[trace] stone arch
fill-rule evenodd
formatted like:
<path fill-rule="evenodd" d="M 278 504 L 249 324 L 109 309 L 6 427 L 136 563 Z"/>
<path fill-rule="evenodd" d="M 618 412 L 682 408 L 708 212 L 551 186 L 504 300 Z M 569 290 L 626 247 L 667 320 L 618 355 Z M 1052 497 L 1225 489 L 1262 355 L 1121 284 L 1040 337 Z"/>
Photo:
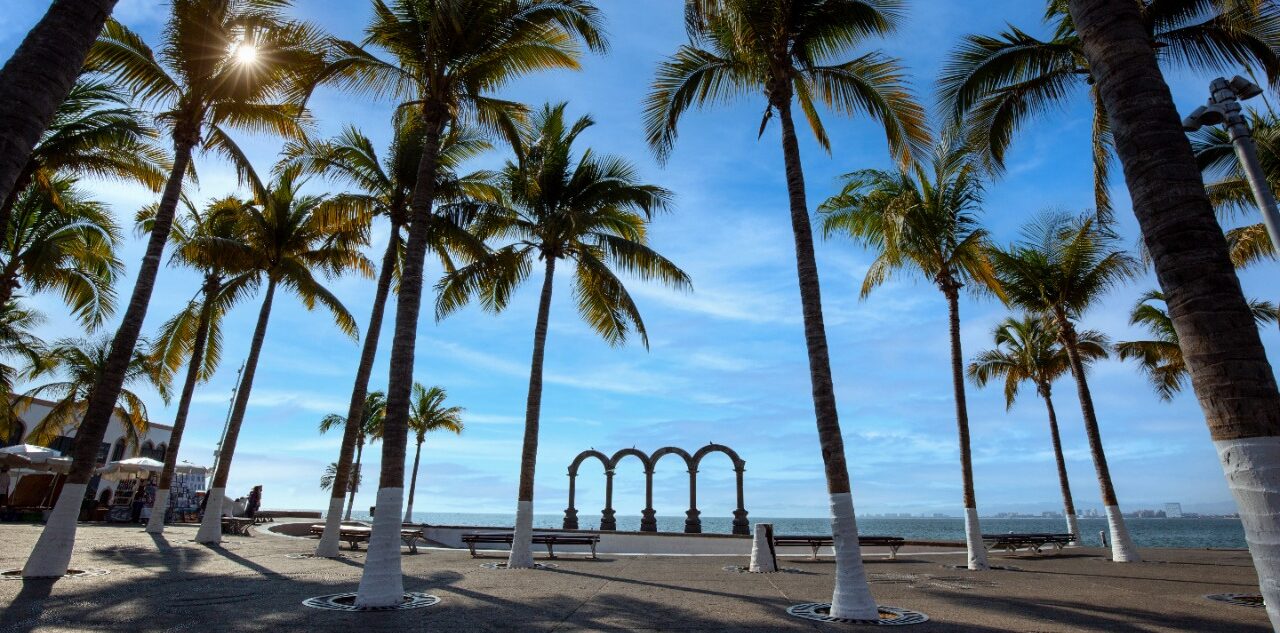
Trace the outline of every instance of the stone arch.
<path fill-rule="evenodd" d="M 645 477 L 645 506 L 642 510 L 640 531 L 656 531 L 656 518 L 652 502 L 652 486 L 653 464 L 651 457 L 642 451 L 633 447 L 619 450 L 612 456 L 609 467 L 606 472 L 606 505 L 602 515 L 601 524 L 601 530 L 616 530 L 615 512 L 612 505 L 613 478 L 618 464 L 624 457 L 633 456 L 641 461 Z"/>
<path fill-rule="evenodd" d="M 565 529 L 578 529 L 577 510 L 575 506 L 576 480 L 579 468 L 584 461 L 594 457 L 600 461 L 607 475 L 612 469 L 610 458 L 600 452 L 593 449 L 589 449 L 578 454 L 568 468 L 569 486 L 569 500 L 562 526 Z"/>
<path fill-rule="evenodd" d="M 111 455 L 110 461 L 118 461 L 124 458 L 126 447 L 126 443 L 124 438 L 119 438 L 114 444 Z"/>
<path fill-rule="evenodd" d="M 733 534 L 749 534 L 749 524 L 744 504 L 744 496 L 743 485 L 745 466 L 745 461 L 732 449 L 723 445 L 710 443 L 695 452 L 692 458 L 691 478 L 696 478 L 697 467 L 707 455 L 717 452 L 725 454 L 732 462 L 736 477 L 736 509 L 734 510 L 733 529 Z M 691 512 L 697 509 L 691 504 Z"/>
<path fill-rule="evenodd" d="M 162 443 L 156 445 L 155 450 L 156 455 L 157 455 L 156 459 L 159 461 L 165 461 L 167 456 L 167 443 L 162 442 Z"/>

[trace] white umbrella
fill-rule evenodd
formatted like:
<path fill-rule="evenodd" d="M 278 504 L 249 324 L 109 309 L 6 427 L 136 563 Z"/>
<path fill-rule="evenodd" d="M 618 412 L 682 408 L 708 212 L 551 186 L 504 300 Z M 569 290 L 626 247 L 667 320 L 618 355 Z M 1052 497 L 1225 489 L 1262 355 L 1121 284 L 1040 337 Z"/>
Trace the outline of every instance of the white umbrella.
<path fill-rule="evenodd" d="M 62 457 L 60 452 L 50 448 L 27 444 L 20 444 L 12 446 L 0 448 L 0 463 L 25 470 L 34 471 L 46 471 L 65 472 L 69 471 L 71 459 Z M 25 460 L 25 464 L 11 463 L 10 459 L 16 462 Z"/>
<path fill-rule="evenodd" d="M 17 468 L 29 468 L 32 463 L 29 459 L 21 455 L 10 453 L 0 453 L 0 467 Z"/>
<path fill-rule="evenodd" d="M 16 455 L 27 458 L 33 463 L 41 463 L 50 458 L 62 456 L 60 452 L 50 448 L 27 444 L 16 445 L 0 448 L 0 455 Z"/>
<path fill-rule="evenodd" d="M 161 472 L 164 466 L 162 462 L 150 458 L 138 457 L 108 463 L 96 472 L 109 480 L 126 479 L 145 472 Z"/>

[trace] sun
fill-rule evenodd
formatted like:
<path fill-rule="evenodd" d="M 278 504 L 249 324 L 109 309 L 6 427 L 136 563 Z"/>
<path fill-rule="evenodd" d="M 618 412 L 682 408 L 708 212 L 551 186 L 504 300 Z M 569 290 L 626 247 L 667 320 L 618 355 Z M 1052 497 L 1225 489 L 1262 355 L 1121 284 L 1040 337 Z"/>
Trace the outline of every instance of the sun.
<path fill-rule="evenodd" d="M 256 63 L 258 56 L 258 51 L 256 46 L 250 43 L 243 43 L 237 47 L 234 55 L 237 62 L 241 64 L 251 64 Z"/>

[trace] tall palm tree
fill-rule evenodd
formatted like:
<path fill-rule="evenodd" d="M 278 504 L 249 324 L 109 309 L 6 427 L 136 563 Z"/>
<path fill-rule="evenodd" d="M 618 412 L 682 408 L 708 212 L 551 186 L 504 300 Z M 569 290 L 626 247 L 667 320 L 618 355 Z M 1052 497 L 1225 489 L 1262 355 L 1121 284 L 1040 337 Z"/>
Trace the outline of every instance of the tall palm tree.
<path fill-rule="evenodd" d="M 1211 205 L 1203 191 L 1203 181 L 1179 122 L 1179 117 L 1136 4 L 1095 0 L 1070 0 L 1069 6 L 1105 107 L 1110 114 L 1118 156 L 1125 172 L 1133 208 L 1183 350 L 1197 396 L 1243 520 L 1262 591 L 1273 627 L 1280 627 L 1280 562 L 1264 544 L 1280 530 L 1280 490 L 1270 473 L 1280 451 L 1280 392 L 1232 263 Z"/>
<path fill-rule="evenodd" d="M 819 143 L 829 150 L 830 144 L 814 100 L 845 114 L 866 113 L 883 124 L 893 156 L 904 169 L 914 161 L 928 141 L 924 111 L 909 94 L 899 62 L 875 50 L 850 59 L 853 47 L 892 32 L 902 19 L 902 3 L 896 0 L 871 3 L 854 0 L 793 0 L 783 3 L 770 0 L 687 0 L 687 23 L 691 42 L 660 64 L 645 110 L 649 144 L 662 159 L 673 150 L 679 119 L 692 106 L 707 106 L 756 92 L 763 93 L 767 109 L 760 130 L 775 116 L 779 120 L 791 219 L 797 256 L 797 267 L 818 434 L 832 506 L 839 571 L 831 609 L 833 617 L 874 620 L 879 617 L 862 569 L 846 464 L 836 409 L 800 151 L 792 114 L 793 100 L 798 103 Z"/>
<path fill-rule="evenodd" d="M 411 523 L 421 449 L 427 433 L 438 431 L 448 431 L 460 435 L 465 427 L 461 414 L 466 410 L 458 406 L 448 407 L 443 406 L 448 396 L 446 390 L 438 386 L 433 386 L 429 389 L 416 382 L 413 389 L 413 399 L 408 426 L 415 434 L 416 445 L 414 463 L 410 480 L 410 489 L 403 523 Z"/>
<path fill-rule="evenodd" d="M 407 212 L 416 182 L 423 141 L 421 118 L 405 115 L 402 109 L 394 120 L 395 134 L 385 160 L 380 157 L 372 141 L 354 127 L 348 127 L 330 141 L 292 143 L 284 149 L 288 162 L 297 165 L 307 173 L 320 174 L 358 188 L 359 192 L 346 194 L 372 213 L 386 218 L 390 225 L 389 237 L 383 257 L 346 419 L 356 420 L 367 390 L 381 332 L 385 308 L 394 277 L 399 275 L 400 256 L 405 247 L 402 232 L 408 221 Z M 458 178 L 453 174 L 462 162 L 488 149 L 491 145 L 472 128 L 454 127 L 446 136 L 441 151 L 437 199 L 457 204 L 471 196 L 494 197 L 493 192 L 487 190 L 488 173 L 477 172 Z M 427 248 L 438 256 L 446 270 L 453 270 L 452 252 L 461 251 L 471 259 L 484 253 L 484 244 L 472 236 L 459 222 L 466 219 L 456 214 L 437 212 L 427 219 L 435 225 L 429 232 Z M 338 557 L 340 523 L 343 495 L 358 434 L 358 424 L 348 424 L 345 429 L 338 462 L 337 481 L 333 487 L 324 532 L 316 548 L 316 556 Z"/>
<path fill-rule="evenodd" d="M 636 304 L 611 268 L 682 289 L 690 287 L 686 274 L 647 245 L 647 225 L 654 213 L 667 208 L 672 194 L 661 187 L 641 183 L 635 168 L 617 156 L 598 156 L 589 149 L 575 156 L 573 141 L 595 123 L 586 115 L 570 123 L 565 117 L 566 104 L 544 105 L 521 131 L 514 161 L 508 161 L 500 176 L 507 206 L 493 206 L 478 222 L 480 234 L 513 241 L 482 260 L 458 270 L 441 281 L 436 317 L 445 317 L 476 295 L 487 310 L 504 310 L 515 288 L 526 279 L 541 259 L 544 274 L 535 328 L 522 453 L 517 514 L 508 568 L 532 568 L 532 507 L 541 405 L 545 346 L 556 265 L 561 259 L 573 265 L 575 295 L 580 315 L 609 344 L 622 345 L 633 328 L 647 348 L 647 334 Z"/>
<path fill-rule="evenodd" d="M 339 467 L 338 462 L 334 462 L 327 465 L 325 471 L 320 478 L 320 486 L 322 490 L 328 491 L 333 489 L 337 482 Z M 357 467 L 347 479 L 347 486 L 346 491 L 354 494 L 358 488 L 361 479 L 359 470 Z"/>
<path fill-rule="evenodd" d="M 972 292 L 1002 295 L 987 255 L 990 246 L 988 232 L 979 225 L 977 215 L 981 206 L 983 187 L 970 153 L 943 140 L 935 149 L 930 166 L 918 165 L 909 171 L 864 170 L 845 175 L 843 190 L 820 206 L 824 235 L 846 234 L 877 253 L 860 290 L 863 298 L 895 273 L 915 274 L 936 284 L 948 304 L 952 377 L 959 439 L 969 570 L 989 569 L 978 517 L 974 487 L 960 335 L 959 299 L 961 290 L 967 287 Z"/>
<path fill-rule="evenodd" d="M 1206 190 L 1220 218 L 1225 221 L 1239 216 L 1254 217 L 1258 213 L 1254 196 L 1240 165 L 1228 132 L 1219 126 L 1205 127 L 1188 134 L 1197 161 L 1207 181 Z M 1280 117 L 1270 112 L 1264 113 L 1255 111 L 1248 114 L 1248 122 L 1265 178 L 1273 191 L 1280 185 Z M 1226 234 L 1231 260 L 1238 267 L 1245 267 L 1260 261 L 1276 259 L 1276 252 L 1262 222 L 1256 222 L 1228 229 Z"/>
<path fill-rule="evenodd" d="M 40 422 L 32 427 L 28 436 L 31 442 L 40 445 L 48 445 L 59 436 L 77 433 L 82 424 L 81 418 L 91 391 L 105 368 L 110 346 L 109 338 L 87 339 L 66 338 L 55 342 L 31 378 L 37 379 L 50 374 L 57 374 L 61 379 L 43 383 L 27 391 L 22 401 L 14 406 L 19 415 L 30 406 L 33 398 L 51 399 L 55 403 Z M 167 382 L 157 379 L 162 375 L 149 355 L 139 350 L 130 360 L 125 388 L 121 390 L 118 404 L 114 412 L 120 416 L 127 444 L 135 450 L 140 446 L 140 438 L 146 435 L 149 425 L 146 407 L 141 397 L 129 387 L 150 386 L 156 388 L 167 404 L 169 394 Z"/>
<path fill-rule="evenodd" d="M 14 301 L 0 307 L 0 400 L 4 404 L 0 406 L 0 437 L 15 442 L 19 440 L 15 407 L 19 403 L 15 397 L 14 387 L 42 365 L 42 359 L 47 358 L 49 353 L 43 341 L 31 331 L 44 323 L 44 317 L 37 312 L 23 308 Z"/>
<path fill-rule="evenodd" d="M 174 476 L 190 406 L 197 384 L 212 378 L 221 359 L 223 319 L 233 306 L 246 298 L 259 284 L 258 276 L 252 271 L 243 271 L 245 248 L 237 230 L 241 222 L 242 203 L 233 197 L 213 201 L 202 213 L 189 206 L 185 215 L 176 219 L 170 238 L 176 248 L 169 264 L 195 269 L 204 279 L 196 296 L 180 311 L 163 324 L 151 355 L 164 371 L 174 373 L 186 364 L 186 372 L 168 443 L 151 516 L 146 529 L 149 533 L 163 533 L 169 490 Z M 139 225 L 140 232 L 149 231 L 153 208 L 146 211 Z"/>
<path fill-rule="evenodd" d="M 945 64 L 939 84 L 943 109 L 991 169 L 1003 171 L 1005 155 L 1016 134 L 1029 121 L 1057 108 L 1086 89 L 1093 109 L 1092 148 L 1096 210 L 1106 215 L 1111 209 L 1107 175 L 1115 148 L 1110 121 L 1066 0 L 1049 0 L 1044 19 L 1053 34 L 1045 41 L 1013 26 L 996 36 L 967 35 Z M 1161 63 L 1177 67 L 1234 72 L 1241 66 L 1262 68 L 1271 82 L 1280 85 L 1280 9 L 1272 2 L 1224 0 L 1147 0 L 1136 3 L 1140 8 L 1140 18 Z"/>
<path fill-rule="evenodd" d="M 43 17 L 29 33 L 0 71 L 0 200 L 10 194 L 40 137 L 53 120 L 58 106 L 69 94 L 82 68 L 89 50 L 118 0 L 54 0 Z"/>
<path fill-rule="evenodd" d="M 1117 562 L 1138 562 L 1140 558 L 1125 526 L 1109 471 L 1085 371 L 1085 362 L 1076 321 L 1110 289 L 1135 275 L 1139 269 L 1138 261 L 1117 247 L 1118 237 L 1089 216 L 1074 218 L 1066 214 L 1047 213 L 1023 229 L 1023 239 L 1007 248 L 992 250 L 991 255 L 997 276 L 1011 304 L 1045 316 L 1055 325 L 1076 383 L 1086 432 L 1110 528 L 1113 560 Z"/>
<path fill-rule="evenodd" d="M 1066 468 L 1052 396 L 1052 383 L 1070 371 L 1070 359 L 1060 340 L 1056 325 L 1045 317 L 1026 314 L 1019 318 L 1008 317 L 994 328 L 994 348 L 979 353 L 967 369 L 968 376 L 978 387 L 984 387 L 988 382 L 1003 378 L 1006 408 L 1011 410 L 1022 382 L 1031 382 L 1046 405 L 1050 432 L 1064 508 L 1068 533 L 1080 536 L 1076 513 Z M 1078 332 L 1078 349 L 1082 362 L 1086 365 L 1097 359 L 1107 358 L 1109 344 L 1107 337 L 1091 329 Z"/>
<path fill-rule="evenodd" d="M 386 409 L 385 393 L 377 391 L 367 394 L 361 408 L 357 413 L 357 435 L 355 445 L 355 460 L 348 475 L 342 475 L 343 468 L 340 463 L 335 466 L 339 469 L 335 472 L 334 481 L 328 486 L 321 485 L 325 490 L 337 490 L 340 496 L 342 492 L 350 493 L 344 520 L 350 520 L 355 495 L 359 488 L 363 445 L 369 440 L 377 440 L 381 435 Z M 322 419 L 319 425 L 319 432 L 323 434 L 340 427 L 344 429 L 348 427 L 348 418 L 338 414 L 329 414 Z"/>
<path fill-rule="evenodd" d="M 402 506 L 408 417 L 414 373 L 414 354 L 430 222 L 436 200 L 441 148 L 448 129 L 467 122 L 512 137 L 511 120 L 522 109 L 515 104 L 492 97 L 492 93 L 514 79 L 543 69 L 578 68 L 579 42 L 596 51 L 605 49 L 598 10 L 591 0 L 391 0 L 373 0 L 374 18 L 366 30 L 365 45 L 387 55 L 389 60 L 352 43 L 337 43 L 339 54 L 322 78 L 354 91 L 392 96 L 423 123 L 423 147 L 409 213 L 409 229 L 404 250 L 388 381 L 388 410 L 383 443 L 377 513 L 356 602 L 361 607 L 390 606 L 404 599 L 400 562 L 399 518 Z"/>
<path fill-rule="evenodd" d="M 156 119 L 169 130 L 173 143 L 174 156 L 130 299 L 115 336 L 101 381 L 92 391 L 73 450 L 74 463 L 63 495 L 24 566 L 23 577 L 56 577 L 64 574 L 72 552 L 79 500 L 93 472 L 97 454 L 141 331 L 186 175 L 196 148 L 211 149 L 231 159 L 245 179 L 253 176 L 244 155 L 228 133 L 230 129 L 276 132 L 284 136 L 302 136 L 301 106 L 288 102 L 303 74 L 313 69 L 321 39 L 313 27 L 288 20 L 283 13 L 289 0 L 173 0 L 158 56 L 139 36 L 116 22 L 108 22 L 85 63 L 111 76 L 119 88 L 135 95 L 140 102 L 153 108 Z"/>
<path fill-rule="evenodd" d="M 1158 305 L 1165 301 L 1164 294 L 1156 289 L 1143 294 L 1130 313 L 1130 324 L 1144 326 L 1154 338 L 1150 340 L 1128 341 L 1116 343 L 1116 350 L 1122 360 L 1135 359 L 1162 401 L 1169 401 L 1187 385 L 1189 375 L 1177 334 L 1167 310 Z M 1255 319 L 1260 327 L 1277 321 L 1280 316 L 1275 305 L 1267 301 L 1250 300 L 1249 305 Z"/>
<path fill-rule="evenodd" d="M 31 292 L 55 292 L 61 295 L 73 314 L 87 327 L 96 327 L 113 313 L 115 306 L 115 284 L 125 268 L 115 253 L 121 241 L 120 230 L 110 210 L 102 203 L 89 197 L 75 181 L 56 175 L 46 187 L 30 187 L 18 198 L 0 245 L 0 295 L 7 304 L 17 288 L 24 286 Z"/>
<path fill-rule="evenodd" d="M 32 152 L 9 195 L 0 199 L 0 227 L 7 227 L 17 198 L 33 185 L 51 190 L 55 176 L 72 177 L 91 176 L 139 183 L 158 193 L 169 169 L 166 153 L 153 143 L 158 133 L 145 122 L 143 113 L 129 106 L 127 97 L 114 86 L 88 74 L 76 83 L 67 98 L 59 106 L 52 122 Z"/>
<path fill-rule="evenodd" d="M 317 272 L 331 278 L 350 271 L 372 277 L 372 265 L 359 250 L 367 242 L 368 226 L 362 214 L 352 210 L 345 199 L 301 193 L 305 181 L 295 166 L 279 170 L 269 188 L 257 188 L 253 202 L 243 205 L 242 220 L 237 228 L 244 247 L 243 261 L 247 261 L 246 270 L 254 272 L 265 286 L 261 307 L 220 452 L 203 519 L 195 540 L 202 543 L 215 543 L 221 540 L 221 508 L 239 434 L 247 407 L 277 288 L 291 290 L 309 310 L 319 305 L 327 309 L 342 332 L 358 339 L 358 327 L 348 311 L 317 277 Z"/>

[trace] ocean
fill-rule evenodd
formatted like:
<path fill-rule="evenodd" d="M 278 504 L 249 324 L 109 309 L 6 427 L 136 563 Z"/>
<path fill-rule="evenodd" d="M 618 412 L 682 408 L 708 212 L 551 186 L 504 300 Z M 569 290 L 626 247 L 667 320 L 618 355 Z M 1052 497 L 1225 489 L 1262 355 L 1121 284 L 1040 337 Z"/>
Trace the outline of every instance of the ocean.
<path fill-rule="evenodd" d="M 1246 548 L 1242 525 L 1238 519 L 1199 518 L 1128 518 L 1125 523 L 1138 547 L 1203 548 Z M 963 518 L 894 518 L 858 517 L 859 534 L 868 535 L 901 536 L 909 539 L 962 541 L 964 537 Z M 440 525 L 511 527 L 514 522 L 514 514 L 450 513 L 414 512 L 414 521 Z M 983 533 L 1026 532 L 1062 532 L 1066 530 L 1065 519 L 1049 518 L 983 518 L 981 524 Z M 822 518 L 786 518 L 749 516 L 751 522 L 772 523 L 777 534 L 830 534 L 830 521 Z M 1084 545 L 1100 545 L 1098 532 L 1108 529 L 1104 518 L 1080 518 L 1078 521 Z M 703 533 L 731 533 L 732 518 L 702 516 Z M 661 516 L 657 517 L 659 531 L 683 532 L 684 516 Z M 562 514 L 536 514 L 534 528 L 561 528 L 563 518 Z M 617 526 L 620 531 L 637 531 L 641 517 L 617 515 Z M 584 512 L 579 516 L 580 529 L 597 529 L 599 517 Z"/>

